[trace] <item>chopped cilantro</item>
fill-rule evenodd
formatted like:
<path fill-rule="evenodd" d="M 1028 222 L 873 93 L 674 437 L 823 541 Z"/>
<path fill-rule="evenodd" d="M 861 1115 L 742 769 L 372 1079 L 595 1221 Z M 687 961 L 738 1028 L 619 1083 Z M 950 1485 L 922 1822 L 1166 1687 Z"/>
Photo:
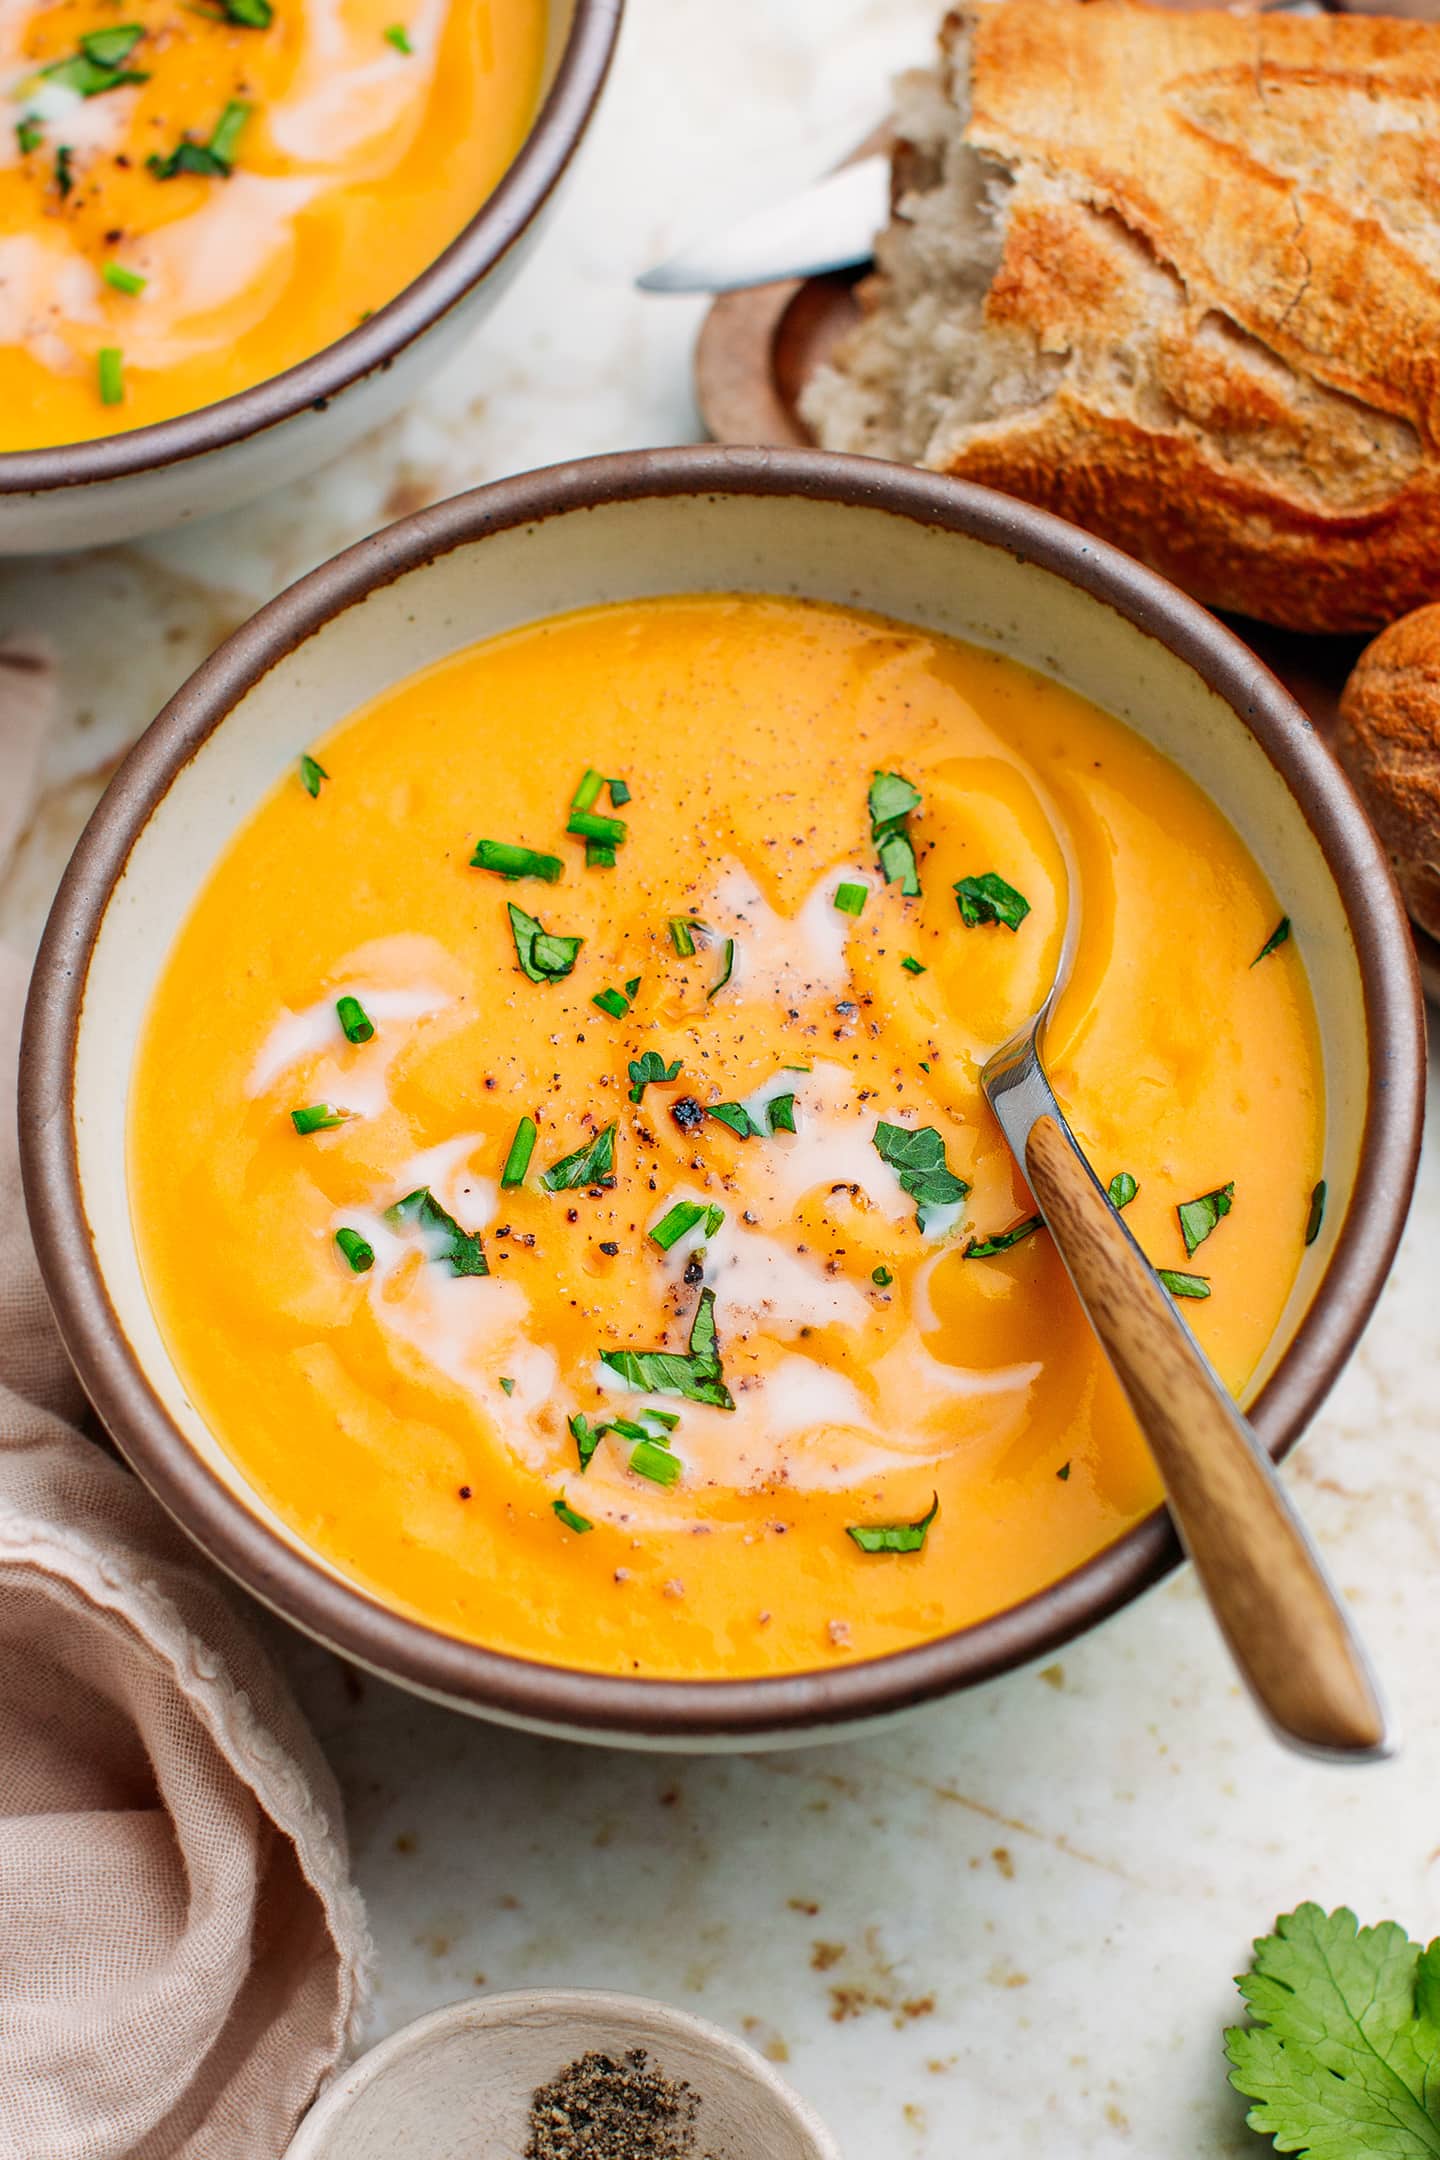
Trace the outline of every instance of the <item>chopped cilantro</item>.
<path fill-rule="evenodd" d="M 762 1130 L 742 1104 L 734 1102 L 726 1102 L 707 1107 L 707 1115 L 726 1126 L 742 1139 L 762 1136 Z"/>
<path fill-rule="evenodd" d="M 1002 925 L 1015 933 L 1030 911 L 1030 903 L 1014 888 L 996 874 L 992 872 L 961 879 L 953 885 L 962 921 L 968 927 Z"/>
<path fill-rule="evenodd" d="M 1108 1197 L 1111 1204 L 1117 1211 L 1123 1211 L 1135 1198 L 1139 1189 L 1137 1181 L 1130 1173 L 1122 1171 L 1113 1176 L 1108 1189 Z"/>
<path fill-rule="evenodd" d="M 563 1158 L 542 1173 L 540 1182 L 545 1189 L 552 1192 L 586 1187 L 612 1181 L 616 1127 L 613 1122 L 601 1131 L 583 1148 Z"/>
<path fill-rule="evenodd" d="M 847 1534 L 861 1550 L 869 1554 L 892 1553 L 906 1554 L 920 1551 L 924 1546 L 929 1529 L 939 1512 L 938 1493 L 933 1496 L 931 1507 L 923 1517 L 912 1523 L 867 1526 L 861 1525 L 847 1526 Z"/>
<path fill-rule="evenodd" d="M 716 980 L 707 993 L 707 1001 L 711 1000 L 730 982 L 733 972 L 736 944 L 734 937 L 725 938 L 722 950 L 722 962 L 721 971 Z"/>
<path fill-rule="evenodd" d="M 1327 1194 L 1327 1183 L 1323 1179 L 1314 1186 L 1311 1193 L 1304 1240 L 1307 1247 L 1313 1244 L 1318 1237 L 1323 1223 Z"/>
<path fill-rule="evenodd" d="M 926 966 L 913 956 L 907 955 L 902 957 L 901 964 L 902 968 L 914 975 L 918 975 L 927 971 Z"/>
<path fill-rule="evenodd" d="M 689 1340 L 688 1354 L 626 1350 L 601 1352 L 601 1362 L 638 1389 L 647 1392 L 672 1395 L 732 1411 L 735 1404 L 724 1381 L 714 1316 L 714 1292 L 707 1288 L 702 1290 Z"/>
<path fill-rule="evenodd" d="M 552 1501 L 552 1509 L 560 1522 L 573 1532 L 583 1535 L 594 1528 L 592 1522 L 571 1508 L 562 1496 Z"/>
<path fill-rule="evenodd" d="M 631 1085 L 628 1096 L 632 1103 L 640 1103 L 647 1085 L 673 1082 L 680 1072 L 682 1062 L 677 1058 L 668 1065 L 654 1051 L 646 1051 L 638 1059 L 630 1061 L 628 1068 Z"/>
<path fill-rule="evenodd" d="M 1289 916 L 1282 917 L 1250 964 L 1252 968 L 1284 944 L 1290 939 L 1292 925 Z"/>
<path fill-rule="evenodd" d="M 1225 1185 L 1177 1207 L 1177 1214 L 1188 1257 L 1192 1255 L 1231 1210 L 1235 1188 L 1233 1180 Z"/>
<path fill-rule="evenodd" d="M 571 973 L 583 942 L 583 938 L 547 933 L 537 919 L 529 915 L 512 903 L 507 904 L 518 962 L 529 979 L 536 982 L 557 980 Z"/>
<path fill-rule="evenodd" d="M 921 891 L 914 847 L 909 831 L 909 816 L 922 805 L 920 792 L 903 776 L 875 771 L 868 794 L 872 844 L 876 847 L 881 870 L 887 882 L 900 882 L 902 895 L 916 897 Z"/>
<path fill-rule="evenodd" d="M 633 793 L 623 778 L 608 778 L 607 785 L 612 807 L 618 810 L 631 801 Z"/>
<path fill-rule="evenodd" d="M 397 1225 L 415 1227 L 432 1245 L 429 1258 L 448 1261 L 451 1274 L 457 1277 L 484 1277 L 490 1273 L 480 1234 L 464 1231 L 453 1216 L 436 1200 L 428 1187 L 420 1187 L 386 1209 L 386 1219 Z"/>
<path fill-rule="evenodd" d="M 792 1091 L 771 1098 L 766 1111 L 768 1128 L 771 1134 L 783 1131 L 792 1133 L 796 1131 L 794 1106 L 796 1097 Z"/>
<path fill-rule="evenodd" d="M 989 1257 L 1008 1251 L 1040 1230 L 1044 1227 L 1044 1218 L 1036 1214 L 1007 1231 L 982 1240 L 973 1238 L 966 1244 L 961 1257 L 968 1259 Z"/>
<path fill-rule="evenodd" d="M 944 1142 L 936 1128 L 908 1129 L 879 1121 L 871 1138 L 882 1160 L 895 1170 L 902 1189 L 917 1202 L 917 1222 L 922 1232 L 927 1224 L 926 1210 L 963 1202 L 970 1190 L 968 1183 L 953 1173 L 946 1164 Z"/>
<path fill-rule="evenodd" d="M 413 56 L 414 48 L 407 30 L 404 25 L 396 23 L 388 26 L 384 32 L 385 40 L 398 52 L 404 56 Z"/>
<path fill-rule="evenodd" d="M 302 755 L 299 761 L 299 772 L 301 781 L 307 793 L 313 798 L 318 797 L 322 783 L 330 778 L 326 769 L 312 756 L 307 753 Z"/>
<path fill-rule="evenodd" d="M 1159 1279 L 1173 1297 L 1198 1300 L 1208 1299 L 1211 1294 L 1209 1279 L 1199 1275 L 1161 1268 L 1157 1272 Z"/>

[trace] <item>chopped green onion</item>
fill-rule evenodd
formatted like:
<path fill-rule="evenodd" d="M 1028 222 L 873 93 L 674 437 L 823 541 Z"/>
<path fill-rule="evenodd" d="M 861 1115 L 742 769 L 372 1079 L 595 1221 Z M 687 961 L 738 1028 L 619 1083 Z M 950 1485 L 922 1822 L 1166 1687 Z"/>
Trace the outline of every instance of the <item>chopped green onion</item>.
<path fill-rule="evenodd" d="M 516 1383 L 513 1377 L 503 1376 L 498 1380 L 502 1391 L 508 1396 L 513 1396 Z"/>
<path fill-rule="evenodd" d="M 583 942 L 582 938 L 546 933 L 539 922 L 512 903 L 507 903 L 517 957 L 522 970 L 532 981 L 541 982 L 559 979 L 570 974 Z"/>
<path fill-rule="evenodd" d="M 1133 1201 L 1139 1190 L 1138 1183 L 1130 1173 L 1123 1171 L 1115 1174 L 1110 1183 L 1108 1190 L 1108 1197 L 1111 1204 L 1117 1211 L 1121 1211 Z"/>
<path fill-rule="evenodd" d="M 834 905 L 837 910 L 857 917 L 863 912 L 868 896 L 868 887 L 852 882 L 843 882 L 837 887 L 834 897 Z"/>
<path fill-rule="evenodd" d="M 917 1201 L 917 1224 L 923 1232 L 927 1223 L 927 1210 L 963 1202 L 970 1192 L 970 1185 L 951 1171 L 946 1163 L 944 1140 L 935 1128 L 906 1129 L 879 1120 L 871 1139 L 882 1160 L 895 1170 L 902 1189 Z"/>
<path fill-rule="evenodd" d="M 692 924 L 683 918 L 670 918 L 669 923 L 669 931 L 674 948 L 678 956 L 684 958 L 693 957 L 696 951 Z"/>
<path fill-rule="evenodd" d="M 1192 1255 L 1231 1210 L 1235 1188 L 1233 1180 L 1224 1186 L 1178 1206 L 1177 1213 L 1188 1257 Z"/>
<path fill-rule="evenodd" d="M 299 771 L 302 784 L 309 795 L 313 798 L 318 797 L 322 782 L 329 779 L 329 775 L 325 768 L 312 756 L 307 753 L 302 755 L 299 761 Z"/>
<path fill-rule="evenodd" d="M 463 1231 L 455 1219 L 435 1199 L 427 1186 L 413 1191 L 386 1210 L 387 1220 L 399 1224 L 413 1225 L 424 1234 L 444 1237 L 448 1242 L 444 1249 L 430 1254 L 432 1258 L 448 1260 L 452 1275 L 459 1277 L 484 1277 L 490 1273 L 480 1233 Z"/>
<path fill-rule="evenodd" d="M 353 995 L 341 996 L 336 1005 L 337 1018 L 347 1041 L 354 1045 L 364 1044 L 375 1036 L 375 1027 L 360 1002 Z"/>
<path fill-rule="evenodd" d="M 1159 1268 L 1157 1272 L 1160 1281 L 1171 1295 L 1177 1298 L 1208 1299 L 1211 1294 L 1209 1279 L 1199 1275 Z"/>
<path fill-rule="evenodd" d="M 1322 1179 L 1314 1187 L 1311 1194 L 1304 1241 L 1307 1247 L 1313 1244 L 1318 1237 L 1323 1223 L 1328 1189 L 1326 1181 Z"/>
<path fill-rule="evenodd" d="M 233 99 L 226 105 L 207 145 L 212 156 L 228 171 L 233 165 L 240 136 L 251 117 L 252 108 L 248 103 Z"/>
<path fill-rule="evenodd" d="M 1056 1473 L 1057 1479 L 1063 1482 L 1069 1481 L 1071 1473 L 1071 1464 L 1069 1460 L 1059 1467 Z"/>
<path fill-rule="evenodd" d="M 962 921 L 968 927 L 1002 925 L 1015 933 L 1030 911 L 1029 901 L 995 872 L 960 879 L 953 885 Z"/>
<path fill-rule="evenodd" d="M 564 868 L 560 858 L 519 845 L 482 838 L 478 841 L 469 866 L 499 874 L 508 881 L 535 878 L 554 884 L 560 877 Z"/>
<path fill-rule="evenodd" d="M 782 1065 L 781 1070 L 806 1074 L 810 1073 L 813 1069 L 810 1064 L 789 1063 Z"/>
<path fill-rule="evenodd" d="M 794 1108 L 795 1096 L 792 1091 L 773 1097 L 767 1106 L 767 1120 L 769 1132 L 773 1134 L 783 1131 L 792 1133 L 796 1131 Z"/>
<path fill-rule="evenodd" d="M 335 1233 L 334 1241 L 354 1273 L 361 1274 L 368 1272 L 373 1266 L 375 1257 L 373 1248 L 361 1234 L 348 1227 L 343 1227 Z"/>
<path fill-rule="evenodd" d="M 677 1058 L 668 1065 L 654 1051 L 646 1051 L 639 1059 L 630 1061 L 628 1068 L 631 1085 L 628 1096 L 632 1103 L 640 1104 L 646 1087 L 651 1084 L 673 1082 L 680 1072 L 682 1062 Z"/>
<path fill-rule="evenodd" d="M 591 839 L 586 841 L 585 860 L 586 868 L 614 868 L 616 861 L 616 848 L 612 845 Z"/>
<path fill-rule="evenodd" d="M 111 259 L 103 264 L 101 274 L 106 284 L 116 291 L 129 296 L 137 296 L 144 291 L 148 281 L 146 277 Z"/>
<path fill-rule="evenodd" d="M 932 1499 L 931 1507 L 923 1517 L 914 1523 L 870 1526 L 847 1526 L 847 1535 L 865 1552 L 870 1554 L 891 1553 L 903 1554 L 921 1551 L 929 1529 L 939 1512 L 938 1492 Z"/>
<path fill-rule="evenodd" d="M 607 784 L 612 807 L 618 810 L 631 801 L 633 793 L 623 778 L 609 778 Z"/>
<path fill-rule="evenodd" d="M 876 847 L 882 873 L 887 882 L 900 881 L 903 896 L 914 897 L 921 893 L 915 852 L 908 825 L 909 816 L 922 805 L 920 792 L 902 775 L 876 771 L 868 795 L 872 844 Z"/>
<path fill-rule="evenodd" d="M 525 1115 L 520 1119 L 510 1145 L 502 1172 L 501 1183 L 502 1189 L 509 1189 L 522 1185 L 527 1173 L 537 1138 L 537 1124 L 531 1116 Z"/>
<path fill-rule="evenodd" d="M 571 1508 L 562 1496 L 552 1502 L 552 1510 L 557 1517 L 568 1529 L 578 1534 L 585 1534 L 594 1528 L 592 1522 Z"/>
<path fill-rule="evenodd" d="M 331 1130 L 354 1118 L 359 1114 L 325 1102 L 319 1102 L 291 1111 L 290 1115 L 295 1131 L 302 1136 L 319 1131 Z"/>
<path fill-rule="evenodd" d="M 691 1332 L 687 1354 L 626 1350 L 601 1352 L 601 1362 L 633 1386 L 645 1392 L 672 1395 L 731 1411 L 735 1404 L 724 1381 L 714 1316 L 714 1292 L 707 1288 L 702 1290 Z"/>
<path fill-rule="evenodd" d="M 892 1285 L 894 1278 L 892 1272 L 883 1264 L 876 1267 L 872 1272 L 872 1283 L 881 1288 L 887 1288 Z"/>
<path fill-rule="evenodd" d="M 617 1018 L 625 1017 L 630 1009 L 629 1001 L 621 992 L 613 988 L 608 987 L 593 995 L 590 1002 L 612 1017 Z"/>
<path fill-rule="evenodd" d="M 1283 916 L 1250 964 L 1252 968 L 1282 945 L 1290 938 L 1292 925 L 1289 916 Z"/>
<path fill-rule="evenodd" d="M 414 48 L 406 28 L 398 22 L 387 27 L 384 32 L 385 39 L 395 50 L 405 56 L 413 56 Z"/>
<path fill-rule="evenodd" d="M 270 0 L 221 0 L 222 19 L 238 26 L 263 30 L 271 25 L 274 11 Z"/>
<path fill-rule="evenodd" d="M 762 1136 L 762 1131 L 742 1104 L 732 1102 L 726 1102 L 707 1107 L 707 1115 L 724 1125 L 742 1139 Z"/>
<path fill-rule="evenodd" d="M 123 354 L 119 348 L 101 347 L 98 353 L 98 380 L 100 401 L 107 406 L 114 406 L 124 402 Z"/>
<path fill-rule="evenodd" d="M 647 1438 L 636 1444 L 629 1458 L 629 1468 L 639 1475 L 666 1488 L 673 1487 L 682 1475 L 682 1464 L 665 1444 Z"/>
<path fill-rule="evenodd" d="M 90 99 L 128 84 L 142 84 L 150 79 L 147 73 L 125 67 L 124 63 L 144 34 L 141 24 L 128 24 L 94 31 L 80 36 L 76 53 L 44 66 L 19 87 L 18 95 L 25 95 L 37 81 Z"/>
<path fill-rule="evenodd" d="M 725 939 L 722 951 L 722 968 L 718 978 L 707 993 L 707 1002 L 715 997 L 730 981 L 733 971 L 735 952 L 735 941 L 733 937 Z"/>
<path fill-rule="evenodd" d="M 596 1135 L 587 1146 L 561 1159 L 542 1174 L 540 1182 L 550 1192 L 592 1186 L 612 1181 L 616 1125 L 612 1123 Z"/>
<path fill-rule="evenodd" d="M 1011 1249 L 1044 1227 L 1043 1217 L 1037 1215 L 1027 1219 L 1010 1230 L 983 1240 L 970 1239 L 963 1251 L 962 1258 L 967 1259 L 990 1257 Z"/>
<path fill-rule="evenodd" d="M 592 809 L 599 795 L 604 782 L 602 774 L 594 768 L 586 769 L 572 799 L 571 810 L 582 812 Z"/>
<path fill-rule="evenodd" d="M 566 833 L 614 848 L 624 843 L 628 829 L 622 820 L 586 810 L 572 810 L 566 825 Z"/>
<path fill-rule="evenodd" d="M 589 1464 L 598 1448 L 607 1428 L 603 1426 L 592 1426 L 586 1414 L 577 1412 L 568 1419 L 569 1429 L 576 1442 L 580 1469 L 582 1473 L 588 1470 Z"/>
<path fill-rule="evenodd" d="M 624 986 L 626 996 L 633 1001 L 641 984 L 642 977 L 638 975 L 627 980 Z"/>
<path fill-rule="evenodd" d="M 906 955 L 902 957 L 901 964 L 904 969 L 914 975 L 918 975 L 928 971 L 926 966 L 913 956 Z"/>
<path fill-rule="evenodd" d="M 725 1213 L 723 1206 L 713 1205 L 708 1208 L 706 1215 L 706 1237 L 713 1237 L 719 1229 L 724 1221 Z"/>
<path fill-rule="evenodd" d="M 56 148 L 54 167 L 54 176 L 56 189 L 62 200 L 67 199 L 74 187 L 73 166 L 73 148 L 69 145 L 61 145 Z"/>
<path fill-rule="evenodd" d="M 42 128 L 33 118 L 23 117 L 14 124 L 18 146 L 22 156 L 28 156 L 43 145 L 44 137 Z"/>
<path fill-rule="evenodd" d="M 680 1200 L 646 1234 L 664 1251 L 668 1251 L 707 1214 L 706 1204 Z"/>

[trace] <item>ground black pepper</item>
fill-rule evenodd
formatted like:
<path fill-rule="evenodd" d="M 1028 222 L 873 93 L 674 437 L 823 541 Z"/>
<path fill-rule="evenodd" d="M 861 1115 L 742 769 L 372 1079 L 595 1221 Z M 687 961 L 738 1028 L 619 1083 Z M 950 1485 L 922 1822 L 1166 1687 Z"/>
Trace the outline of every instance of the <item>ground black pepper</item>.
<path fill-rule="evenodd" d="M 620 2058 L 593 2050 L 574 2062 L 533 2095 L 524 2160 L 701 2160 L 696 2150 L 695 2120 L 700 2102 L 690 2085 L 669 2079 L 653 2065 L 643 2049 L 633 2049 Z"/>

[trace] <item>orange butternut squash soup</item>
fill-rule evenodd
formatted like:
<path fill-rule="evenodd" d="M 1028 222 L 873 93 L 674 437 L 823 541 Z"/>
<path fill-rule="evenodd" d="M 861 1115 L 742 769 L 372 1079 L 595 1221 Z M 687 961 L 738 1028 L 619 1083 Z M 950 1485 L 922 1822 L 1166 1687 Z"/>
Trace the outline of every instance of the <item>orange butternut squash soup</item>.
<path fill-rule="evenodd" d="M 1083 918 L 1077 965 L 1050 1038 L 1055 1081 L 1084 1145 L 1230 1386 L 1241 1389 L 1272 1335 L 1298 1271 L 1321 1157 L 1322 1088 L 1315 1022 L 1295 944 L 1274 939 L 1280 906 L 1231 826 L 1180 771 L 1085 699 L 995 654 L 827 604 L 730 595 L 649 600 L 556 618 L 474 647 L 385 693 L 315 746 L 233 840 L 176 939 L 148 1014 L 131 1095 L 133 1215 L 153 1306 L 191 1398 L 249 1480 L 300 1537 L 386 1605 L 497 1649 L 602 1672 L 697 1677 L 757 1676 L 890 1652 L 995 1613 L 1082 1564 L 1157 1503 L 1157 1475 L 978 1086 L 984 1057 L 1040 1000 L 1057 966 L 1071 848 Z"/>
<path fill-rule="evenodd" d="M 544 0 L 132 0 L 13 0 L 0 18 L 0 246 L 0 452 L 67 443 L 171 418 L 248 388 L 318 352 L 398 294 L 458 236 L 517 152 L 538 102 L 546 27 Z"/>

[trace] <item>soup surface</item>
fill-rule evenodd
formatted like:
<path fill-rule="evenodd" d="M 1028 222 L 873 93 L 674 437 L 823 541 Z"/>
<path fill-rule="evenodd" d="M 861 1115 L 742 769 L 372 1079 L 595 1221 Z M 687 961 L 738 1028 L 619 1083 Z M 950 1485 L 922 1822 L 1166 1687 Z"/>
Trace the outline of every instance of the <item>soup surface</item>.
<path fill-rule="evenodd" d="M 538 101 L 546 28 L 545 0 L 134 0 L 15 0 L 0 17 L 0 213 L 0 452 L 66 443 L 171 418 L 251 387 L 323 349 L 398 294 L 458 236 L 516 154 Z"/>
<path fill-rule="evenodd" d="M 1177 769 L 1085 700 L 1001 657 L 824 604 L 726 596 L 647 601 L 555 619 L 471 649 L 386 693 L 327 737 L 240 831 L 177 937 L 149 1013 L 132 1087 L 130 1176 L 143 1264 L 157 1317 L 195 1405 L 265 1500 L 340 1570 L 403 1611 L 495 1648 L 605 1672 L 712 1677 L 782 1672 L 893 1651 L 1008 1607 L 1092 1556 L 1157 1502 L 1155 1471 L 978 1088 L 982 1060 L 1045 993 L 1062 939 L 1067 834 L 1083 909 L 1078 963 L 1050 1039 L 1056 1087 L 1102 1177 L 1136 1181 L 1126 1214 L 1231 1387 L 1241 1389 L 1274 1331 L 1300 1262 L 1323 1139 L 1314 1015 L 1294 940 L 1257 959 L 1281 909 L 1229 824 Z"/>

